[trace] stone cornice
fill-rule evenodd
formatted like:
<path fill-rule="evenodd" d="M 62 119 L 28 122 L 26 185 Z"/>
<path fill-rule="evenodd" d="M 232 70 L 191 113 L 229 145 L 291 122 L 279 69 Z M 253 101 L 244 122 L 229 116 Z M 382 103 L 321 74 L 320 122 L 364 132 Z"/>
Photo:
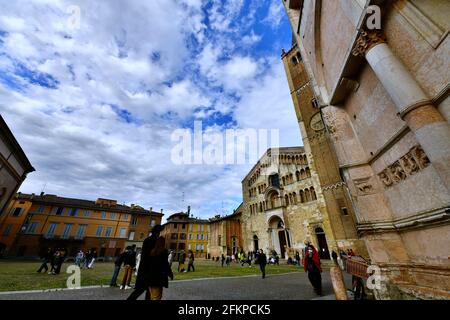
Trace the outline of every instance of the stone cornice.
<path fill-rule="evenodd" d="M 359 236 L 360 235 L 368 233 L 374 233 L 395 232 L 404 231 L 417 228 L 424 228 L 429 227 L 437 223 L 441 224 L 446 223 L 450 223 L 450 203 L 449 206 L 420 213 L 409 217 L 392 220 L 388 220 L 369 222 L 359 223 L 356 225 Z"/>

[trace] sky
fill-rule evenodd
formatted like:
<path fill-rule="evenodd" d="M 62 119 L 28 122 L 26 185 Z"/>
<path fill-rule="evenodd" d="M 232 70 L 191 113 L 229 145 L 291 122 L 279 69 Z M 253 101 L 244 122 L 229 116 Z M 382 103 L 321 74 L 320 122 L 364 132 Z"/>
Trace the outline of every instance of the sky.
<path fill-rule="evenodd" d="M 210 1 L 193 0 L 127 1 L 50 0 L 18 1 L 0 0 L 0 112 L 18 140 L 36 170 L 27 177 L 19 191 L 29 193 L 44 193 L 93 200 L 100 198 L 115 199 L 124 204 L 135 204 L 158 211 L 162 208 L 166 217 L 172 213 L 185 210 L 189 204 L 194 216 L 205 218 L 232 212 L 242 201 L 242 180 L 265 150 L 244 149 L 248 157 L 246 163 L 177 163 L 174 159 L 174 151 L 181 141 L 174 138 L 175 132 L 192 132 L 199 120 L 205 136 L 226 137 L 227 130 L 279 130 L 279 146 L 301 146 L 301 138 L 281 58 L 281 50 L 291 47 L 291 32 L 281 1 L 242 0 Z M 233 144 L 233 140 L 224 140 L 224 147 Z M 208 149 L 207 140 L 201 150 Z"/>

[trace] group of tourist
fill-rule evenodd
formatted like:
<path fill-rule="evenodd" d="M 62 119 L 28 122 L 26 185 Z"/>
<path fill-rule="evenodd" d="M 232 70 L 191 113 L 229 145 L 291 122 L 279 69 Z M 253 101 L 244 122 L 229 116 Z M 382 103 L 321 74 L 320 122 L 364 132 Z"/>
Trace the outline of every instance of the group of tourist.
<path fill-rule="evenodd" d="M 128 298 L 127 300 L 135 300 L 145 293 L 145 300 L 161 300 L 163 291 L 163 288 L 168 288 L 168 280 L 169 278 L 173 280 L 173 275 L 169 261 L 169 253 L 165 247 L 165 238 L 160 236 L 160 234 L 163 228 L 161 225 L 155 225 L 152 230 L 151 235 L 144 240 L 140 255 L 139 264 L 137 270 L 137 275 L 134 290 Z"/>
<path fill-rule="evenodd" d="M 94 266 L 95 262 L 97 258 L 97 254 L 96 250 L 89 250 L 85 253 L 81 250 L 79 250 L 75 258 L 75 263 L 78 267 L 83 268 L 83 266 L 87 269 L 92 269 Z"/>
<path fill-rule="evenodd" d="M 65 261 L 67 256 L 67 250 L 63 248 L 57 248 L 53 250 L 52 248 L 48 248 L 46 252 L 41 256 L 42 263 L 37 271 L 39 274 L 43 271 L 49 274 L 55 275 L 60 274 L 61 269 L 62 265 Z M 75 257 L 75 263 L 78 267 L 83 268 L 83 266 L 88 269 L 92 269 L 96 260 L 97 256 L 96 250 L 89 250 L 85 253 L 81 250 L 79 250 Z M 50 272 L 49 269 L 48 264 L 50 264 Z"/>
<path fill-rule="evenodd" d="M 37 271 L 39 273 L 43 272 L 41 271 L 47 272 L 52 275 L 56 275 L 60 273 L 61 268 L 66 256 L 66 251 L 67 250 L 58 248 L 54 250 L 53 251 L 50 247 L 41 257 L 43 261 L 41 265 Z M 48 264 L 50 264 L 50 272 L 49 269 Z"/>

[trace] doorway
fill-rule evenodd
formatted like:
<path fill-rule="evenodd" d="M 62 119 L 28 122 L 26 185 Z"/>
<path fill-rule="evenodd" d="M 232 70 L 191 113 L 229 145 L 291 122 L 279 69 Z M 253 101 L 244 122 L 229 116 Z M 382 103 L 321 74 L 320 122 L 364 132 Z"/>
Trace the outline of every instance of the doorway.
<path fill-rule="evenodd" d="M 317 238 L 317 242 L 319 247 L 318 249 L 320 258 L 323 259 L 330 259 L 330 256 L 328 247 L 325 233 L 322 228 L 319 227 L 315 229 L 315 233 Z"/>
<path fill-rule="evenodd" d="M 254 251 L 258 251 L 259 249 L 259 240 L 257 236 L 255 235 L 254 234 L 253 241 L 254 247 Z"/>
<path fill-rule="evenodd" d="M 287 243 L 286 239 L 286 235 L 285 230 L 282 230 L 278 231 L 279 242 L 280 244 L 281 258 L 284 259 L 285 257 L 285 250 Z"/>

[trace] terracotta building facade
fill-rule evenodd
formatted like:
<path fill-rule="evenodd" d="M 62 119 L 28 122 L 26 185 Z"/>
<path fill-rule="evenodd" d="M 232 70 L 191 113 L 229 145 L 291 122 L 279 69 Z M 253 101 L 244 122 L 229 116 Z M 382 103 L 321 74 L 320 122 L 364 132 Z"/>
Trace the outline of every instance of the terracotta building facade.
<path fill-rule="evenodd" d="M 128 244 L 136 244 L 138 248 L 149 234 L 153 225 L 161 223 L 162 214 L 144 209 L 137 206 L 130 207 L 118 204 L 116 200 L 104 199 L 98 199 L 94 201 L 61 197 L 43 193 L 39 195 L 18 193 L 10 204 L 8 209 L 0 218 L 0 240 L 5 246 L 4 255 L 24 257 L 37 257 L 43 253 L 49 248 L 63 248 L 67 250 L 69 256 L 74 256 L 78 250 L 96 250 L 99 258 L 116 257 Z M 136 234 L 137 227 L 140 232 Z"/>
<path fill-rule="evenodd" d="M 351 0 L 344 1 L 296 0 L 281 0 L 285 7 L 303 64 L 309 79 L 315 106 L 320 112 L 334 150 L 338 167 L 351 199 L 358 234 L 365 242 L 372 263 L 380 268 L 382 282 L 374 292 L 379 299 L 421 298 L 446 299 L 450 298 L 450 165 L 450 40 L 448 36 L 450 29 L 450 2 L 445 0 L 395 0 L 391 1 Z"/>
<path fill-rule="evenodd" d="M 204 258 L 208 258 L 208 245 L 210 229 L 209 228 L 209 221 L 204 219 L 194 218 L 190 212 L 190 208 L 189 206 L 187 212 L 181 212 L 173 214 L 167 218 L 167 222 L 163 225 L 164 228 L 161 234 L 166 240 L 166 246 L 168 250 L 174 250 L 177 259 L 179 252 L 183 250 L 186 252 L 190 250 L 193 252 L 195 257 Z"/>
<path fill-rule="evenodd" d="M 223 256 L 230 256 L 233 254 L 237 254 L 240 248 L 242 248 L 242 228 L 241 224 L 242 212 L 242 205 L 237 208 L 234 213 L 226 216 L 217 216 L 209 220 L 210 232 L 210 236 L 208 246 L 209 246 L 208 251 L 211 257 L 215 258 Z"/>

